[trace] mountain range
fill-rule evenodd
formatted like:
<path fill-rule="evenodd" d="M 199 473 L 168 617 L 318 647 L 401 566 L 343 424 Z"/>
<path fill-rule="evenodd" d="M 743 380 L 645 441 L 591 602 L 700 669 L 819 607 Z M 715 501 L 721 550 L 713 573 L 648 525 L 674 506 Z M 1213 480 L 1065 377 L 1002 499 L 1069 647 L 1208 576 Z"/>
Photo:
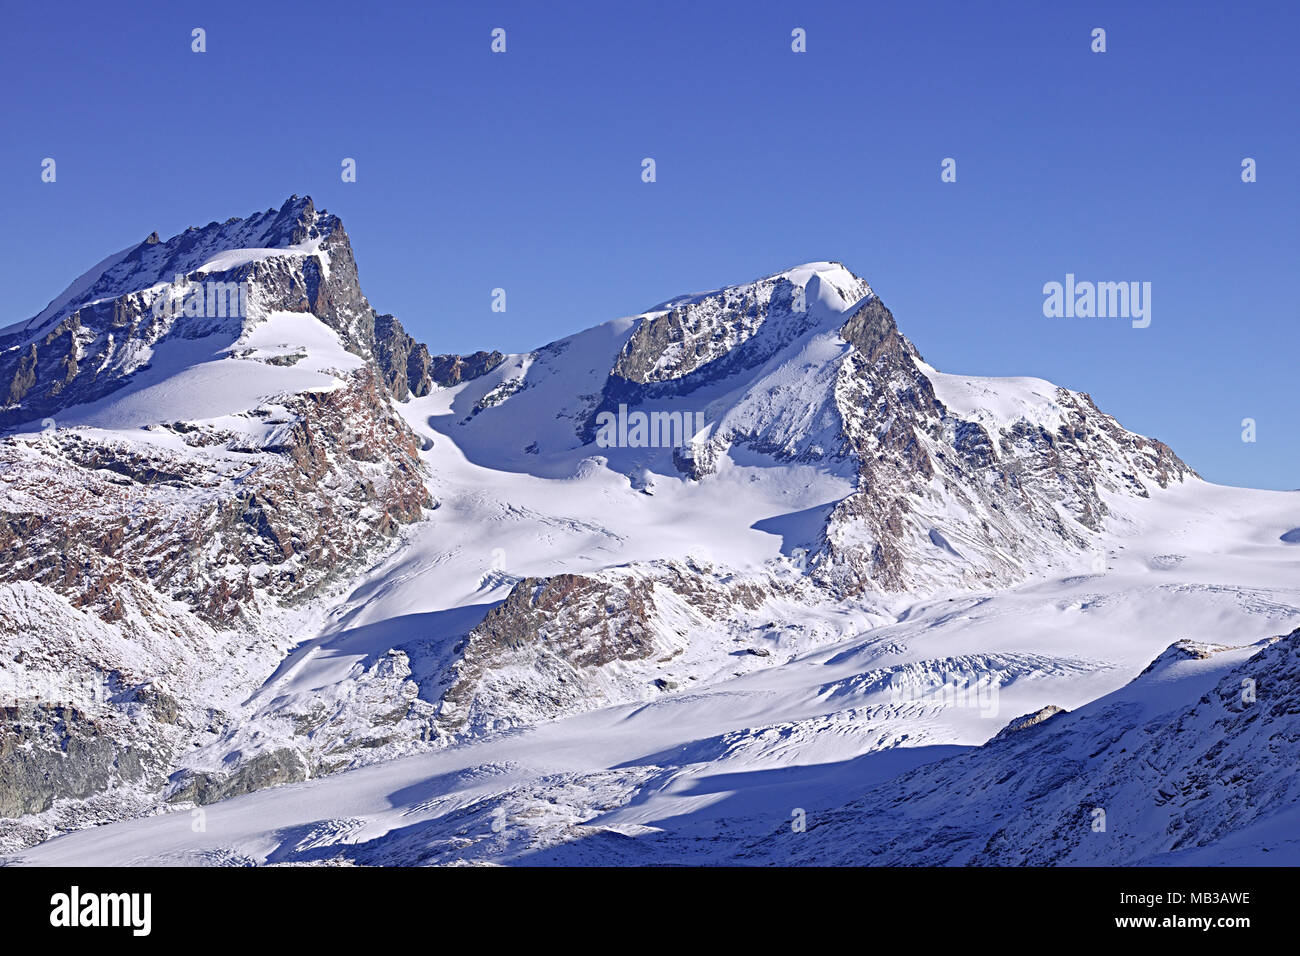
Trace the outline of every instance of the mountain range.
<path fill-rule="evenodd" d="M 1293 770 L 1300 761 L 1300 496 L 1208 484 L 1163 443 L 1127 430 L 1085 394 L 1038 379 L 945 374 L 928 364 L 868 283 L 838 262 L 812 262 L 746 283 L 678 297 L 524 353 L 435 353 L 367 301 L 343 222 L 296 195 L 277 209 L 143 241 L 95 265 L 37 315 L 0 329 L 0 851 L 16 862 L 1028 864 L 1298 861 Z"/>

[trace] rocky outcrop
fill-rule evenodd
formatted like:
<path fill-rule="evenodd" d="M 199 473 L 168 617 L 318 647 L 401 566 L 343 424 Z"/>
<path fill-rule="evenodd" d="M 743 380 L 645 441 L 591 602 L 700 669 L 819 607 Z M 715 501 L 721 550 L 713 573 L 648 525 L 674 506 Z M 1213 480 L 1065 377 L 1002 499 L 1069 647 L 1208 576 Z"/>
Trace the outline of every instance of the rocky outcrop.
<path fill-rule="evenodd" d="M 261 607 L 254 593 L 280 601 L 301 601 L 354 567 L 403 524 L 417 520 L 432 502 L 425 485 L 415 437 L 391 410 L 373 372 L 365 367 L 352 375 L 344 389 L 299 394 L 275 406 L 249 410 L 252 420 L 277 417 L 281 424 L 273 445 L 249 448 L 239 439 L 203 443 L 211 425 L 174 425 L 205 453 L 183 454 L 152 445 L 69 431 L 0 440 L 0 582 L 29 581 L 43 584 L 108 621 L 127 614 L 132 595 L 120 585 L 128 579 L 182 604 L 215 624 L 228 624 Z M 210 452 L 233 451 L 233 458 Z"/>
<path fill-rule="evenodd" d="M 295 750 L 286 748 L 258 754 L 238 764 L 236 771 L 226 774 L 185 771 L 177 775 L 167 799 L 172 802 L 191 802 L 201 805 L 287 783 L 299 782 L 308 778 L 308 769 L 303 759 Z"/>
<path fill-rule="evenodd" d="M 415 356 L 416 361 L 412 368 L 422 381 L 426 378 L 438 385 L 449 387 L 480 377 L 494 369 L 504 361 L 505 357 L 503 353 L 496 351 L 478 351 L 468 355 L 445 354 L 425 357 L 426 353 Z"/>
<path fill-rule="evenodd" d="M 1069 713 L 1065 709 L 1055 705 L 1049 705 L 1035 712 L 1013 719 L 993 738 L 995 740 L 1035 727 L 1060 714 Z"/>
<path fill-rule="evenodd" d="M 664 562 L 598 575 L 563 574 L 548 578 L 526 578 L 515 584 L 505 602 L 496 607 L 454 649 L 457 658 L 440 679 L 438 723 L 448 733 L 476 732 L 545 720 L 608 704 L 641 699 L 656 689 L 694 679 L 684 658 L 693 634 L 681 622 L 690 621 L 705 628 L 742 617 L 784 591 L 779 585 L 735 580 L 713 568 L 693 562 Z"/>
<path fill-rule="evenodd" d="M 407 334 L 399 320 L 391 315 L 382 315 L 375 318 L 375 358 L 388 389 L 398 401 L 404 401 L 411 396 L 422 397 L 435 385 L 449 387 L 477 378 L 497 367 L 505 358 L 504 353 L 481 351 L 466 356 L 449 354 L 432 356 L 426 347 Z"/>
<path fill-rule="evenodd" d="M 1086 551 L 1108 512 L 1103 491 L 1147 497 L 1146 482 L 1161 488 L 1195 474 L 1162 443 L 1129 432 L 1097 408 L 1089 396 L 1060 388 L 1054 397 L 1062 419 L 1055 428 L 1021 418 L 993 432 L 946 407 L 938 397 L 915 348 L 900 334 L 890 311 L 874 297 L 854 312 L 839 334 L 855 348 L 842 365 L 835 398 L 858 468 L 858 490 L 836 506 L 827 523 L 826 545 L 816 563 L 818 577 L 847 596 L 872 589 L 909 590 L 946 580 L 952 584 L 998 586 L 1016 582 L 1034 559 Z"/>
<path fill-rule="evenodd" d="M 594 441 L 597 416 L 625 404 L 631 406 L 665 396 L 687 395 L 712 383 L 756 369 L 816 325 L 820 315 L 812 308 L 821 283 L 831 281 L 815 275 L 799 286 L 785 273 L 744 285 L 673 300 L 643 315 L 617 356 L 598 402 L 594 405 L 579 431 L 585 441 Z M 843 284 L 834 291 L 845 301 L 854 302 L 872 294 L 867 283 L 842 270 Z"/>
<path fill-rule="evenodd" d="M 117 786 L 138 782 L 151 775 L 159 782 L 175 742 L 175 734 L 166 735 L 170 740 L 139 740 L 137 746 L 122 747 L 122 735 L 131 733 L 120 715 L 98 720 L 73 705 L 40 701 L 27 701 L 0 707 L 0 818 L 39 813 L 50 808 L 56 799 L 81 799 Z"/>

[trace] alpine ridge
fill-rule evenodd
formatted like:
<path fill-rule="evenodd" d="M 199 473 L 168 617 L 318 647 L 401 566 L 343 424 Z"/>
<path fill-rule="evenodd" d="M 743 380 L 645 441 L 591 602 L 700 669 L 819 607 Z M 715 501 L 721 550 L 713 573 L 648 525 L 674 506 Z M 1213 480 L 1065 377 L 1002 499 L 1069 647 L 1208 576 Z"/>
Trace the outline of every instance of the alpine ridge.
<path fill-rule="evenodd" d="M 1273 735 L 1294 732 L 1296 598 L 1295 495 L 1209 485 L 1162 442 L 1130 432 L 1085 394 L 1036 379 L 944 374 L 926 362 L 871 286 L 839 262 L 810 262 L 753 281 L 676 298 L 523 353 L 437 354 L 368 302 L 343 222 L 296 195 L 276 209 L 142 242 L 101 262 L 39 313 L 0 332 L 0 847 L 27 861 L 58 861 L 97 834 L 96 859 L 204 862 L 807 862 L 936 863 L 1141 861 L 1263 831 L 1294 797 L 1269 769 L 1226 796 L 1207 787 L 1186 736 L 1212 726 L 1227 755 L 1259 737 L 1255 703 Z M 1139 753 L 1169 770 L 1158 799 L 1121 850 L 1087 842 L 1086 801 L 1133 802 L 1097 775 L 1133 776 Z M 222 825 L 181 841 L 163 829 L 170 813 L 204 805 Z M 1229 822 L 1209 830 L 1178 808 L 1201 799 L 1221 804 Z M 1255 674 L 1261 691 L 1254 704 L 1233 704 L 1230 683 Z M 211 289 L 240 289 L 240 308 L 211 310 Z M 865 800 L 888 809 L 888 824 L 860 824 Z M 988 817 L 978 838 L 947 812 Z M 790 829 L 793 807 L 817 817 L 819 829 Z M 610 418 L 623 422 L 615 441 L 596 440 Z M 1023 809 L 998 818 L 997 800 Z"/>

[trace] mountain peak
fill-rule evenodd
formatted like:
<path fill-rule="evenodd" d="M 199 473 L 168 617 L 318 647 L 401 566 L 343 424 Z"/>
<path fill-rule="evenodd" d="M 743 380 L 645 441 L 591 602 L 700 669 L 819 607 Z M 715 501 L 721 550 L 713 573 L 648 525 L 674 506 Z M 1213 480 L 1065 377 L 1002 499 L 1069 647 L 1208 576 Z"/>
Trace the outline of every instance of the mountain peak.
<path fill-rule="evenodd" d="M 276 208 L 188 229 L 163 241 L 155 230 L 146 240 L 109 257 L 80 277 L 35 317 L 0 331 L 0 427 L 30 422 L 114 392 L 153 363 L 156 349 L 167 340 L 211 339 L 214 353 L 228 347 L 274 312 L 309 313 L 338 335 L 344 349 L 373 362 L 385 386 L 399 399 L 481 375 L 504 360 L 500 352 L 480 352 L 470 356 L 434 355 L 406 334 L 394 316 L 378 317 L 362 292 L 349 240 L 340 219 L 317 207 L 311 197 L 294 194 Z M 237 309 L 206 307 L 227 301 L 231 289 L 244 289 Z"/>
<path fill-rule="evenodd" d="M 122 386 L 128 377 L 148 366 L 156 345 L 176 332 L 180 338 L 195 339 L 222 332 L 232 341 L 242 333 L 247 319 L 275 310 L 313 313 L 337 332 L 349 350 L 368 358 L 373 336 L 373 312 L 361 293 L 349 241 L 339 219 L 317 208 L 310 197 L 293 195 L 278 208 L 187 229 L 163 241 L 156 231 L 143 241 L 109 257 L 78 278 L 37 316 L 0 330 L 0 425 L 13 425 L 47 416 L 71 405 L 99 398 Z M 257 285 L 257 292 L 235 312 L 223 307 L 212 313 L 196 304 L 217 299 L 207 283 L 221 283 L 224 288 Z"/>
<path fill-rule="evenodd" d="M 711 299 L 734 299 L 744 297 L 768 297 L 773 290 L 786 286 L 791 290 L 812 290 L 814 299 L 826 291 L 833 289 L 840 301 L 829 303 L 835 311 L 844 311 L 874 293 L 867 282 L 838 261 L 815 261 L 800 264 L 745 282 L 713 289 L 708 291 L 680 295 L 664 301 L 647 310 L 645 316 L 699 304 Z M 790 299 L 793 304 L 797 297 L 791 294 Z"/>

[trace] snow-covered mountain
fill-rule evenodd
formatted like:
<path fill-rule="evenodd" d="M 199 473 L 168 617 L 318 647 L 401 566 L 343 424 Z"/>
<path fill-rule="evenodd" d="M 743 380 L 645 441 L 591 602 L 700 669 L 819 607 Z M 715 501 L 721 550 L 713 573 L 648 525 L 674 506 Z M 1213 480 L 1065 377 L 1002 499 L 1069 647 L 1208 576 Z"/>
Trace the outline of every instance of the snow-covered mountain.
<path fill-rule="evenodd" d="M 367 302 L 342 222 L 295 196 L 279 209 L 142 243 L 92 268 L 39 315 L 0 331 L 1 420 L 11 431 L 0 442 L 0 705 L 0 841 L 15 851 L 64 831 L 197 804 L 224 822 L 209 835 L 169 835 L 166 814 L 70 836 L 19 854 L 25 859 L 481 861 L 1128 862 L 1218 845 L 1286 811 L 1296 795 L 1263 770 L 1242 789 L 1187 775 L 1204 756 L 1191 741 L 1203 724 L 1224 740 L 1215 757 L 1253 746 L 1266 705 L 1274 734 L 1294 734 L 1294 670 L 1270 639 L 1300 625 L 1297 495 L 1209 486 L 1162 443 L 1129 432 L 1082 394 L 1040 380 L 961 377 L 928 366 L 867 283 L 836 262 L 810 263 L 746 284 L 678 298 L 523 354 L 436 355 Z M 1139 792 L 1102 786 L 1103 773 L 1175 787 L 1157 810 L 1106 812 L 1131 827 L 1100 851 L 1072 829 L 1081 801 L 1128 808 Z M 1259 709 L 1230 720 L 1199 695 L 1260 660 Z M 1170 815 L 1197 800 L 1212 800 L 1233 821 L 1211 830 Z M 900 808 L 866 825 L 855 807 L 869 787 L 870 804 Z"/>

